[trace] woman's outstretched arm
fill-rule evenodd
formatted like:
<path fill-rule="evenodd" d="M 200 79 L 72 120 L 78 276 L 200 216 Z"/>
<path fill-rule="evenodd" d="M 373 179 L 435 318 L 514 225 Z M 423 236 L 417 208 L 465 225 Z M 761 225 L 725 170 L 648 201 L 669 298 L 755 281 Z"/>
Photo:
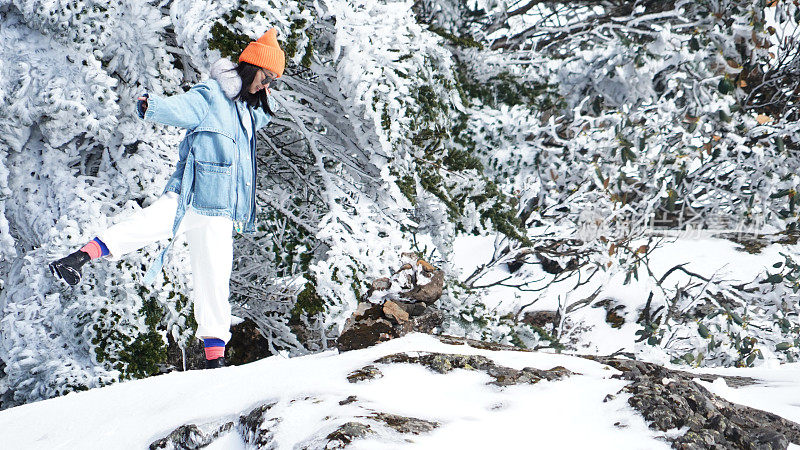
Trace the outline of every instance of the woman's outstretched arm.
<path fill-rule="evenodd" d="M 163 124 L 192 129 L 199 125 L 209 112 L 209 105 L 207 99 L 211 94 L 210 88 L 204 83 L 199 83 L 185 93 L 166 97 L 149 96 L 146 101 L 146 108 L 142 119 Z"/>

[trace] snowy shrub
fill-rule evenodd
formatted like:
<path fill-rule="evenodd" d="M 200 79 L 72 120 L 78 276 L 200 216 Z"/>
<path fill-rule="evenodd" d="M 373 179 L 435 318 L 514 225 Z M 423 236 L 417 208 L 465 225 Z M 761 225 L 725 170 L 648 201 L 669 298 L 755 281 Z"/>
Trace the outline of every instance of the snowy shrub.
<path fill-rule="evenodd" d="M 543 2 L 419 2 L 419 11 L 451 38 L 453 52 L 460 62 L 462 103 L 468 108 L 468 137 L 477 144 L 473 153 L 497 177 L 499 189 L 519 197 L 519 217 L 529 229 L 530 247 L 500 239 L 490 262 L 465 279 L 466 298 L 480 297 L 480 288 L 498 284 L 478 282 L 482 276 L 507 265 L 513 281 L 500 285 L 537 292 L 510 318 L 471 307 L 473 336 L 497 339 L 535 347 L 553 340 L 563 345 L 569 331 L 581 328 L 566 317 L 544 341 L 519 320 L 523 309 L 550 295 L 557 283 L 578 287 L 593 278 L 608 279 L 616 273 L 625 273 L 625 282 L 656 276 L 647 268 L 647 258 L 659 243 L 642 239 L 656 219 L 682 227 L 734 229 L 739 232 L 795 230 L 797 218 L 796 199 L 798 161 L 793 152 L 796 109 L 789 93 L 797 89 L 796 5 L 778 2 L 655 2 L 586 4 L 554 0 Z M 703 364 L 749 364 L 760 355 L 733 318 L 747 310 L 752 327 L 786 324 L 767 339 L 771 346 L 790 327 L 781 315 L 769 308 L 757 308 L 758 297 L 748 297 L 725 310 L 721 304 L 712 313 L 733 322 L 722 344 L 718 339 L 712 347 L 728 349 L 729 355 L 704 360 Z M 562 305 L 564 315 L 600 300 L 590 295 Z M 655 340 L 645 326 L 646 339 L 676 355 L 675 340 Z M 541 271 L 512 271 L 513 265 L 538 265 L 546 272 L 543 281 Z M 760 295 L 780 296 L 774 285 L 761 286 Z M 713 280 L 714 289 L 727 292 L 724 280 Z M 678 347 L 692 349 L 705 343 L 696 342 Z M 688 334 L 686 321 L 674 327 Z M 464 45 L 469 35 L 479 46 Z M 781 40 L 771 47 L 773 36 Z"/>
<path fill-rule="evenodd" d="M 720 366 L 752 366 L 767 361 L 795 362 L 800 355 L 798 333 L 800 329 L 800 308 L 794 295 L 800 268 L 789 255 L 784 254 L 785 260 L 774 264 L 773 268 L 780 269 L 777 273 L 765 273 L 749 283 L 735 283 L 722 279 L 707 278 L 676 266 L 662 277 L 662 281 L 678 269 L 691 276 L 689 282 L 675 289 L 669 289 L 649 298 L 641 313 L 640 320 L 645 326 L 638 334 L 641 340 L 664 349 L 674 363 L 681 364 Z"/>

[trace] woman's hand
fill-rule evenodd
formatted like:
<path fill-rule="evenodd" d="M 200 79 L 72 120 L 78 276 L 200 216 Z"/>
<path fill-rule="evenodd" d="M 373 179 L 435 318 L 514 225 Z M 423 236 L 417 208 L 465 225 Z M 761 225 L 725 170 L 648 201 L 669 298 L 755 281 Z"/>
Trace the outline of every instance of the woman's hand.
<path fill-rule="evenodd" d="M 150 94 L 146 93 L 142 96 L 138 97 L 137 106 L 137 112 L 140 118 L 144 118 L 144 115 L 147 109 L 148 105 L 147 101 Z"/>

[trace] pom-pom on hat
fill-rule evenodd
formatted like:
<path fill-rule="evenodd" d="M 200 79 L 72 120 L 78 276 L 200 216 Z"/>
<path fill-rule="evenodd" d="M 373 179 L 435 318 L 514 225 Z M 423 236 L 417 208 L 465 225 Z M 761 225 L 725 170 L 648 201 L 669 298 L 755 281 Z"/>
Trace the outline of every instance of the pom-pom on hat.
<path fill-rule="evenodd" d="M 278 78 L 282 75 L 285 67 L 285 54 L 281 49 L 276 38 L 277 32 L 276 28 L 271 28 L 256 41 L 249 43 L 238 59 L 239 62 L 247 62 L 266 69 L 276 73 Z"/>

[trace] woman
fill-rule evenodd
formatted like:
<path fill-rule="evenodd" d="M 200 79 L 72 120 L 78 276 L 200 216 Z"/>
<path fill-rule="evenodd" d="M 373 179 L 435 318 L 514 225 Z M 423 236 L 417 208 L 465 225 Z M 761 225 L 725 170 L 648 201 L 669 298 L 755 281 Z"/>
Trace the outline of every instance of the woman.
<path fill-rule="evenodd" d="M 81 266 L 90 260 L 106 256 L 112 261 L 156 241 L 174 237 L 148 270 L 143 281 L 150 284 L 163 265 L 164 257 L 176 235 L 185 233 L 189 248 L 193 278 L 192 300 L 198 329 L 196 335 L 204 341 L 207 368 L 224 367 L 224 348 L 230 337 L 231 314 L 228 299 L 232 259 L 232 228 L 239 232 L 255 232 L 255 187 L 256 183 L 255 132 L 271 120 L 273 112 L 269 103 L 270 86 L 285 70 L 285 56 L 276 39 L 277 32 L 273 27 L 256 41 L 249 44 L 239 57 L 237 66 L 226 59 L 218 60 L 211 68 L 212 78 L 193 87 L 186 93 L 164 98 L 143 95 L 136 104 L 139 116 L 145 120 L 186 128 L 187 132 L 179 148 L 180 159 L 160 198 L 144 209 L 105 230 L 79 250 L 50 264 L 52 274 L 73 286 L 81 280 Z"/>

